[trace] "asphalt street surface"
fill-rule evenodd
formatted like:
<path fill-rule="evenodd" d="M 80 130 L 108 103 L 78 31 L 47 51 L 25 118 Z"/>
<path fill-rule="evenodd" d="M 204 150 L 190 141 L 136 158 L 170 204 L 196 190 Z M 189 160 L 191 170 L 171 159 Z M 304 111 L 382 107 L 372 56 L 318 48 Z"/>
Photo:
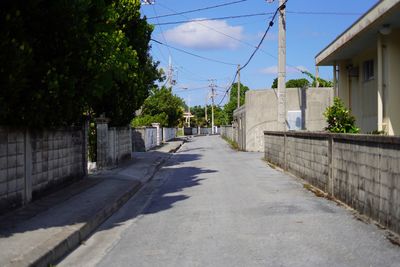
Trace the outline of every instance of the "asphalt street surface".
<path fill-rule="evenodd" d="M 303 188 L 301 180 L 269 167 L 262 159 L 262 153 L 237 152 L 233 150 L 218 136 L 206 136 L 193 138 L 180 149 L 145 187 L 122 208 L 102 225 L 95 234 L 56 266 L 364 266 L 400 266 L 400 247 L 392 244 L 385 238 L 384 231 L 373 225 L 358 221 L 350 211 L 332 201 L 317 196 Z"/>

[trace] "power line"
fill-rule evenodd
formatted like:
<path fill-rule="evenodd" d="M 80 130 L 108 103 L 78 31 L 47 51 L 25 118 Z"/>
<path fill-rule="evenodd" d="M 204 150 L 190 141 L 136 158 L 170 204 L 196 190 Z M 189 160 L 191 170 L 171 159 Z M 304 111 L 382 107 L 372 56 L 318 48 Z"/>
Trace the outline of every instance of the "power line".
<path fill-rule="evenodd" d="M 253 48 L 256 48 L 257 46 L 242 40 L 234 37 L 211 27 L 195 20 L 192 22 L 194 22 L 202 26 L 211 30 L 227 37 L 238 42 L 246 45 Z M 267 55 L 276 59 L 276 57 L 270 53 L 260 48 L 259 50 L 263 52 Z M 171 11 L 175 12 L 174 10 L 170 8 L 159 3 L 160 6 Z M 192 19 L 184 15 L 180 15 L 183 17 L 187 19 Z"/>
<path fill-rule="evenodd" d="M 256 47 L 256 48 L 251 55 L 247 61 L 238 71 L 239 71 L 245 68 L 250 62 L 260 47 L 264 40 L 270 29 L 274 24 L 274 21 L 277 15 L 279 10 L 283 9 L 287 6 L 285 6 L 288 1 L 289 0 L 286 0 L 282 5 L 277 8 L 272 17 L 271 21 L 270 21 L 266 30 L 259 43 Z"/>
<path fill-rule="evenodd" d="M 249 0 L 240 0 L 238 1 L 229 2 L 217 5 L 200 8 L 192 10 L 184 11 L 180 12 L 172 11 L 176 13 L 174 13 L 157 16 L 157 14 L 155 17 L 151 17 L 147 18 L 150 19 L 166 17 L 179 15 L 191 13 L 200 11 L 212 9 L 221 7 L 235 4 L 247 1 Z"/>
<path fill-rule="evenodd" d="M 269 23 L 267 28 L 259 43 L 256 47 L 256 48 L 251 55 L 245 64 L 236 71 L 233 81 L 231 85 L 226 91 L 218 106 L 222 103 L 227 94 L 232 87 L 235 80 L 239 72 L 240 71 L 246 67 L 254 56 L 256 52 L 257 52 L 264 40 L 270 29 L 274 24 L 274 20 L 275 20 L 277 13 L 278 15 L 279 10 L 286 8 L 286 3 L 289 1 L 287 0 L 282 4 L 282 5 L 277 8 L 270 22 Z"/>
<path fill-rule="evenodd" d="M 275 13 L 271 12 L 267 12 L 265 13 L 260 13 L 248 14 L 229 16 L 212 18 L 194 19 L 177 21 L 163 22 L 157 22 L 156 24 L 152 24 L 156 26 L 165 25 L 170 25 L 177 24 L 194 22 L 209 21 L 220 20 L 233 19 L 251 17 L 264 16 L 268 15 L 272 15 Z M 333 12 L 320 12 L 298 11 L 288 11 L 286 12 L 291 14 L 306 15 L 324 15 L 345 16 L 354 16 L 361 15 L 361 13 Z"/>
<path fill-rule="evenodd" d="M 228 93 L 231 89 L 232 88 L 238 74 L 238 70 L 237 72 L 236 70 L 235 75 L 232 81 L 232 82 L 228 88 L 225 92 L 224 96 L 223 97 L 219 103 L 218 106 L 220 106 L 223 101 Z"/>
<path fill-rule="evenodd" d="M 152 41 L 157 43 L 168 47 L 181 52 L 184 53 L 188 54 L 192 56 L 200 58 L 206 60 L 211 61 L 222 64 L 229 65 L 236 65 L 238 64 L 222 61 L 206 57 L 192 53 L 182 49 L 171 46 L 167 44 L 166 44 L 154 39 L 151 39 Z"/>
<path fill-rule="evenodd" d="M 161 33 L 161 35 L 165 43 L 166 42 L 167 42 L 162 28 L 161 27 L 160 25 Z M 157 13 L 155 8 L 153 4 L 152 7 L 155 15 L 157 16 Z M 168 47 L 169 56 L 171 56 L 171 52 Z M 157 21 L 159 24 L 159 21 L 157 17 Z"/>
<path fill-rule="evenodd" d="M 273 14 L 273 12 L 269 12 L 267 13 L 261 13 L 247 14 L 232 16 L 221 17 L 213 18 L 195 19 L 187 20 L 175 21 L 169 22 L 165 22 L 153 24 L 154 25 L 158 26 L 161 25 L 167 25 L 184 23 L 193 22 L 210 21 L 217 20 L 234 19 L 248 17 L 264 16 Z"/>
<path fill-rule="evenodd" d="M 314 11 L 316 12 L 310 11 L 286 11 L 286 13 L 304 15 L 326 15 L 343 16 L 356 16 L 363 15 L 360 13 L 342 12 L 323 12 Z"/>

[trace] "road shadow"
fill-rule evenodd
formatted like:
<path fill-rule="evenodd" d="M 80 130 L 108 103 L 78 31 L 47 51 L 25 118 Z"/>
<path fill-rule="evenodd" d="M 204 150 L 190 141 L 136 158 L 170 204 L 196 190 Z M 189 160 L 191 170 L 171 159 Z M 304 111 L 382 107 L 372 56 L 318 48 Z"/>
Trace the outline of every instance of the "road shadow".
<path fill-rule="evenodd" d="M 175 194 L 182 192 L 186 189 L 201 185 L 201 181 L 205 180 L 205 178 L 200 178 L 201 174 L 211 173 L 215 173 L 216 171 L 207 169 L 203 169 L 195 167 L 180 167 L 178 168 L 174 168 L 173 172 L 173 176 L 168 178 L 165 182 L 156 196 L 154 196 L 151 203 L 143 213 L 148 214 L 156 213 L 171 208 L 178 202 L 185 200 L 189 198 L 189 196 L 185 194 Z"/>
<path fill-rule="evenodd" d="M 114 203 L 106 202 L 114 198 L 107 198 L 101 194 L 108 194 L 104 190 L 105 184 L 110 185 L 110 190 L 126 192 L 126 185 L 131 185 L 132 181 L 120 179 L 121 178 L 113 179 L 112 174 L 108 174 L 107 177 L 101 177 L 97 174 L 78 183 L 73 184 L 39 200 L 35 201 L 24 207 L 9 213 L 5 214 L 0 217 L 0 243 L 7 242 L 7 238 L 19 234 L 25 234 L 29 237 L 29 232 L 33 232 L 37 230 L 45 230 L 49 228 L 64 227 L 76 224 L 89 222 L 100 211 L 106 206 Z M 173 207 L 174 203 L 188 199 L 187 195 L 168 196 L 168 194 L 180 192 L 187 188 L 198 186 L 203 179 L 199 178 L 201 174 L 214 172 L 216 171 L 187 166 L 178 167 L 185 162 L 195 161 L 201 158 L 201 154 L 185 154 L 182 156 L 177 155 L 177 159 L 167 161 L 162 168 L 168 171 L 169 168 L 173 169 L 173 178 L 169 179 L 161 187 L 159 193 L 145 212 L 146 214 L 159 212 Z M 125 167 L 133 168 L 140 165 L 144 166 L 147 157 L 152 155 L 143 153 L 141 157 L 135 158 L 130 163 L 124 163 Z M 111 226 L 111 227 L 133 218 L 140 214 L 133 212 L 125 213 L 122 219 Z M 76 199 L 90 191 L 94 191 L 101 187 L 103 188 L 97 192 L 89 194 L 92 198 L 89 199 L 82 197 L 82 203 L 77 203 Z M 165 158 L 169 157 L 168 153 L 156 152 L 151 152 L 153 157 Z M 119 194 L 114 193 L 114 197 Z M 46 231 L 42 233 L 46 236 Z M 69 205 L 70 201 L 74 204 Z"/>

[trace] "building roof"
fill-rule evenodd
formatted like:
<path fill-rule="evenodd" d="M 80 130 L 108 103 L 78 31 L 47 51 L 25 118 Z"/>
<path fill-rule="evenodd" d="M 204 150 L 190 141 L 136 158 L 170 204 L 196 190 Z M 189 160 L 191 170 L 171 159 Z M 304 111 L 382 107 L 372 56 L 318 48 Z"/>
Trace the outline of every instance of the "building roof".
<path fill-rule="evenodd" d="M 362 49 L 372 48 L 376 46 L 376 42 L 377 34 L 384 24 L 388 24 L 393 28 L 400 28 L 400 0 L 381 0 L 354 23 L 316 56 L 315 60 L 317 65 L 324 66 L 334 65 L 335 61 L 348 59 L 359 52 Z"/>

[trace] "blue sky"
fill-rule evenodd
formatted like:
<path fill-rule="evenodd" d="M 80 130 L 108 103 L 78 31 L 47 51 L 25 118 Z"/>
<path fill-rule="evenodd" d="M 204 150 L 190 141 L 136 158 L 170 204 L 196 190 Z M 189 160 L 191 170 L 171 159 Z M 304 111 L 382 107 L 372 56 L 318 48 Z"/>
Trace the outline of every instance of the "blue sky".
<path fill-rule="evenodd" d="M 378 1 L 374 0 L 288 0 L 287 5 L 287 62 L 288 66 L 287 79 L 304 77 L 296 68 L 303 68 L 315 73 L 314 59 L 316 55 Z M 201 56 L 229 63 L 244 64 L 247 60 L 260 40 L 268 25 L 270 15 L 233 19 L 191 22 L 167 25 L 156 25 L 152 38 L 169 45 Z M 170 54 L 174 68 L 174 77 L 177 83 L 173 88 L 174 93 L 181 97 L 192 106 L 197 105 L 204 105 L 209 93 L 208 79 L 216 79 L 217 89 L 216 105 L 220 102 L 227 87 L 232 82 L 237 66 L 208 61 L 185 54 L 157 43 L 152 42 L 151 53 L 155 61 L 160 61 L 160 67 L 167 69 Z M 249 14 L 274 12 L 278 6 L 278 0 L 270 4 L 265 0 L 249 0 L 227 6 L 181 15 L 156 18 L 152 17 L 201 8 L 237 1 L 233 0 L 221 0 L 215 1 L 207 0 L 197 1 L 155 0 L 154 5 L 142 5 L 141 13 L 149 18 L 148 22 L 152 24 L 242 15 Z M 273 80 L 276 76 L 278 39 L 278 25 L 277 21 L 271 29 L 260 49 L 246 68 L 241 71 L 241 83 L 255 90 L 270 88 Z M 327 79 L 332 79 L 332 67 L 320 68 L 320 77 Z M 299 14 L 295 12 L 314 12 L 320 14 Z M 322 14 L 326 12 L 336 14 Z M 225 98 L 222 105 L 228 100 Z"/>

